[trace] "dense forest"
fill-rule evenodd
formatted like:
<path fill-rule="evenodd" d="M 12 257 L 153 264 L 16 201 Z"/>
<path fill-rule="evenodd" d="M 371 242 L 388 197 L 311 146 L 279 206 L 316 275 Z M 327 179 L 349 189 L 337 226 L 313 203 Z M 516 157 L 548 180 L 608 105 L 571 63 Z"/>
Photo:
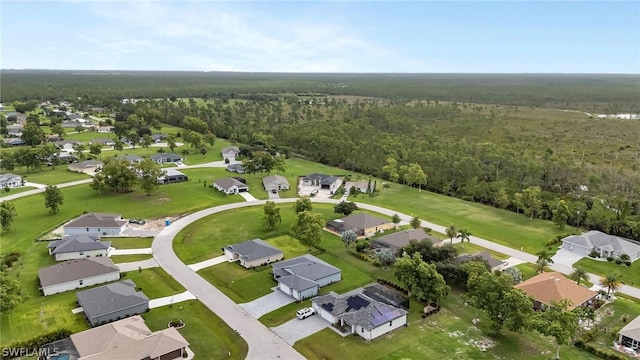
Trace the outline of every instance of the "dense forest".
<path fill-rule="evenodd" d="M 104 99 L 189 97 L 206 98 L 235 97 L 242 95 L 261 93 L 265 94 L 304 93 L 332 95 L 351 95 L 375 97 L 390 99 L 414 99 L 467 102 L 572 109 L 596 112 L 639 112 L 640 75 L 577 75 L 539 74 L 293 74 L 259 73 L 191 72 L 60 71 L 8 70 L 0 70 L 0 102 L 24 101 L 29 99 L 52 100 L 75 100 L 79 97 Z"/>

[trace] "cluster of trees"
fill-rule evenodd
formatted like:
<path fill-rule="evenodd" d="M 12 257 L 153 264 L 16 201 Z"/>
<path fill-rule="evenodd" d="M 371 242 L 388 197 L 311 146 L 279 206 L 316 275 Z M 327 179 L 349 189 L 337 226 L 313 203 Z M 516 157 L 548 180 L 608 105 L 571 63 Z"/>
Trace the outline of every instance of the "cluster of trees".
<path fill-rule="evenodd" d="M 312 204 L 309 198 L 299 198 L 292 207 L 292 209 L 296 215 L 296 220 L 292 226 L 291 229 L 293 236 L 298 239 L 303 246 L 312 247 L 318 247 L 322 238 L 322 230 L 325 225 L 325 221 L 321 214 L 313 212 Z"/>
<path fill-rule="evenodd" d="M 277 173 L 284 173 L 286 170 L 286 166 L 285 157 L 281 155 L 273 155 L 266 151 L 254 151 L 242 160 L 242 165 L 244 168 L 246 173 L 270 173 L 274 171 Z"/>
<path fill-rule="evenodd" d="M 94 175 L 92 182 L 89 186 L 100 194 L 107 192 L 123 193 L 135 191 L 138 186 L 149 196 L 158 188 L 158 179 L 166 173 L 152 160 L 147 158 L 136 164 L 132 164 L 125 159 L 113 158 L 108 158 L 101 172 Z"/>

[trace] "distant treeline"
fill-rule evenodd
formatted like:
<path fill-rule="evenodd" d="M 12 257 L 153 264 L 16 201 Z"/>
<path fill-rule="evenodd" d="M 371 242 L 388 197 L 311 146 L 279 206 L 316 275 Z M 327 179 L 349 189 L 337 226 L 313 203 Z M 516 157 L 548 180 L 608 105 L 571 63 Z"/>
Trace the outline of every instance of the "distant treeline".
<path fill-rule="evenodd" d="M 532 217 L 553 220 L 561 224 L 578 225 L 640 240 L 640 167 L 638 162 L 640 151 L 640 121 L 626 121 L 566 120 L 562 115 L 556 123 L 517 117 L 520 109 L 509 106 L 482 107 L 468 104 L 405 103 L 374 101 L 349 102 L 332 98 L 310 104 L 294 100 L 263 102 L 241 101 L 235 102 L 211 101 L 204 104 L 191 99 L 182 101 L 158 100 L 124 105 L 116 115 L 116 131 L 121 134 L 161 122 L 183 127 L 197 133 L 212 133 L 240 144 L 256 144 L 288 154 L 297 154 L 322 163 L 385 178 L 447 195 L 511 210 Z M 414 168 L 416 163 L 427 175 L 426 185 L 415 182 L 410 169 Z M 389 174 L 389 161 L 395 162 L 396 177 Z"/>
<path fill-rule="evenodd" d="M 186 72 L 66 71 L 34 71 L 0 70 L 0 102 L 24 101 L 35 98 L 42 100 L 75 100 L 79 97 L 89 97 L 103 100 L 129 98 L 223 98 L 241 98 L 250 94 L 259 94 L 260 99 L 269 100 L 267 94 L 302 93 L 378 97 L 390 99 L 414 99 L 561 108 L 614 113 L 619 112 L 640 112 L 638 97 L 640 90 L 640 75 L 567 75 L 545 74 L 308 74 L 262 73 Z"/>

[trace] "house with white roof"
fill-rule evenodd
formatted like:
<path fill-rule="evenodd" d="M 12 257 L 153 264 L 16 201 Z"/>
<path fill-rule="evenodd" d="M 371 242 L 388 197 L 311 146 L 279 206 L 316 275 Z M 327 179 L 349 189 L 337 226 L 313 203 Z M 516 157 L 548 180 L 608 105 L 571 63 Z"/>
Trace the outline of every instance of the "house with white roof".
<path fill-rule="evenodd" d="M 627 254 L 633 262 L 640 257 L 640 244 L 634 241 L 624 238 L 608 234 L 598 231 L 593 230 L 579 235 L 572 235 L 562 239 L 562 248 L 583 256 L 588 256 L 591 252 L 595 252 L 602 258 L 612 257 L 616 258 L 623 254 Z"/>

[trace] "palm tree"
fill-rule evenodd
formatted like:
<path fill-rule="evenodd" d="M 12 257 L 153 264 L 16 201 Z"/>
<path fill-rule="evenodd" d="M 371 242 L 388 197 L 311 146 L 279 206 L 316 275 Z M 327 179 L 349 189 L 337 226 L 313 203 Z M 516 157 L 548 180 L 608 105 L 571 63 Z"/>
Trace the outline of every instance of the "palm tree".
<path fill-rule="evenodd" d="M 471 233 L 465 229 L 461 229 L 458 233 L 456 237 L 456 238 L 460 239 L 462 245 L 466 241 L 470 242 L 470 239 Z"/>
<path fill-rule="evenodd" d="M 457 227 L 453 224 L 446 229 L 446 236 L 450 238 L 451 243 L 452 245 L 453 238 L 455 238 L 457 236 L 458 232 Z"/>
<path fill-rule="evenodd" d="M 542 258 L 539 258 L 536 263 L 537 264 L 536 273 L 540 273 L 544 272 L 547 266 L 547 265 L 551 262 L 546 259 Z"/>
<path fill-rule="evenodd" d="M 410 224 L 413 229 L 417 229 L 420 228 L 421 224 L 421 220 L 416 216 L 415 216 L 411 219 Z"/>
<path fill-rule="evenodd" d="M 587 281 L 588 279 L 587 271 L 580 267 L 576 267 L 573 272 L 569 275 L 569 278 L 576 281 L 578 286 L 580 283 L 583 280 Z"/>
<path fill-rule="evenodd" d="M 618 271 L 613 271 L 608 273 L 605 277 L 600 280 L 600 285 L 607 287 L 608 291 L 607 292 L 607 298 L 608 298 L 611 292 L 615 292 L 622 284 L 621 275 Z"/>
<path fill-rule="evenodd" d="M 552 259 L 553 255 L 546 249 L 544 249 L 535 254 L 538 255 L 538 261 L 536 262 L 540 262 L 541 260 L 545 260 L 547 264 L 552 263 L 554 263 Z"/>

